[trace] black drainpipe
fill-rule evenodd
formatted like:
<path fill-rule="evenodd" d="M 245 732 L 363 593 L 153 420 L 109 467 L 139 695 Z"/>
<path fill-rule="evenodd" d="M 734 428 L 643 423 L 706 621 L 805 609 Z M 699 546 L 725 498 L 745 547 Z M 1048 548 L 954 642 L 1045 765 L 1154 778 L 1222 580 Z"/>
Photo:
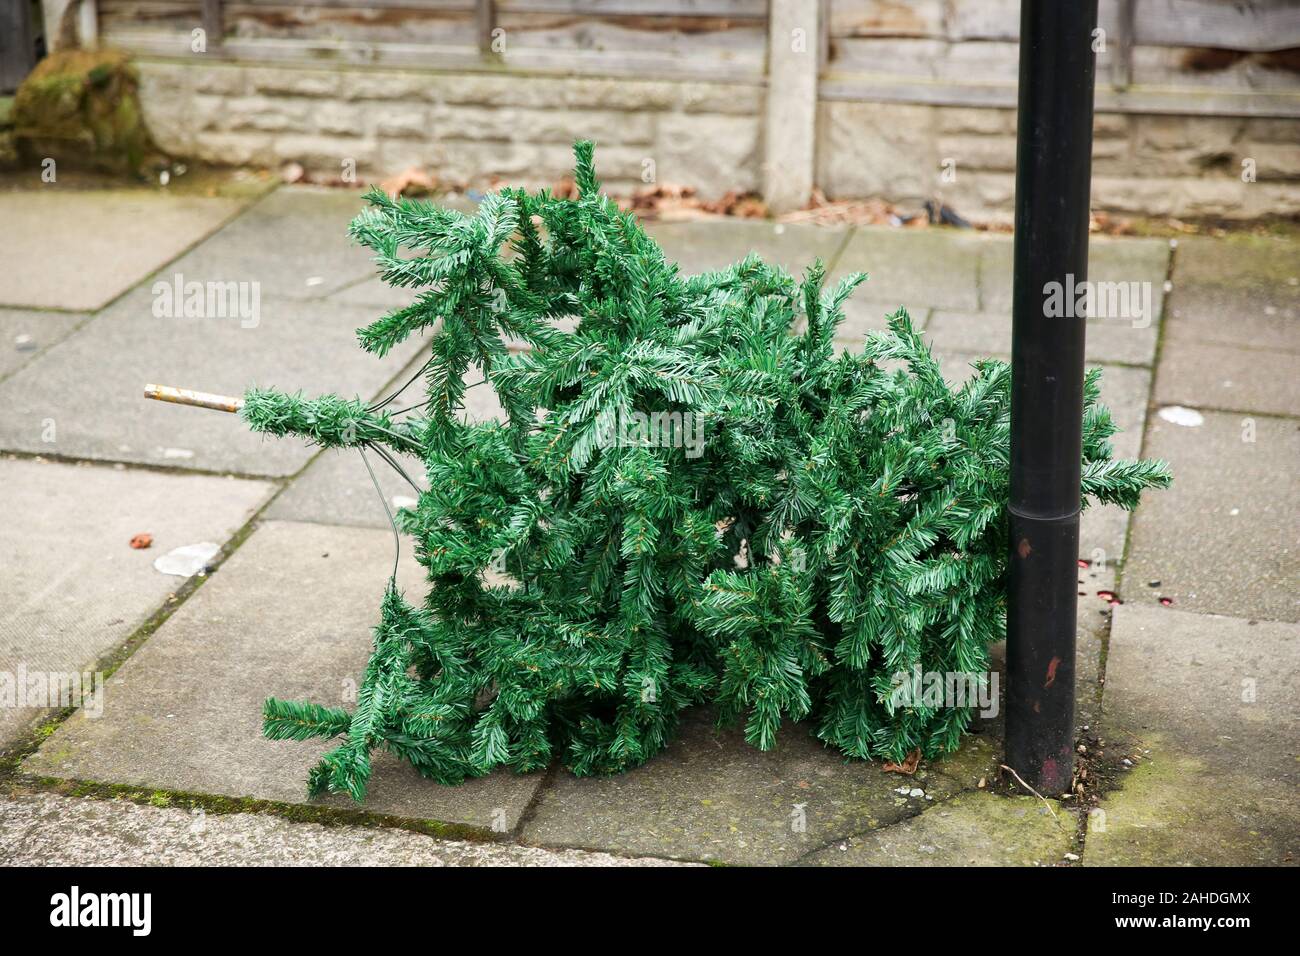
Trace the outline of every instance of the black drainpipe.
<path fill-rule="evenodd" d="M 1085 316 L 1048 317 L 1045 313 L 1046 286 L 1057 281 L 1065 291 L 1086 281 L 1095 63 L 1093 32 L 1097 24 L 1097 0 L 1022 0 L 1015 211 L 1009 540 L 1010 556 L 1007 632 L 1006 762 L 1023 780 L 1049 798 L 1069 792 L 1074 764 L 1074 690 L 1081 462 L 1081 430 Z"/>

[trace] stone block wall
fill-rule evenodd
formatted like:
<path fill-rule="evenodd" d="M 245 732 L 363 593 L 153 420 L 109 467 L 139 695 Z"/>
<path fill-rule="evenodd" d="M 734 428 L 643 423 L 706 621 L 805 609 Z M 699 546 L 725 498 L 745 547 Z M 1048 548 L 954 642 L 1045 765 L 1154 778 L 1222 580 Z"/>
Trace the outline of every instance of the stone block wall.
<path fill-rule="evenodd" d="M 1121 214 L 1199 218 L 1249 219 L 1267 215 L 1300 216 L 1300 120 L 1234 117 L 1097 113 L 1094 126 L 1092 207 Z M 816 182 L 830 197 L 883 196 L 900 203 L 918 205 L 928 198 L 940 198 L 965 216 L 986 221 L 1010 222 L 1014 189 L 1016 122 L 1014 109 L 841 101 L 823 101 L 819 107 Z M 1248 160 L 1253 164 L 1253 182 L 1246 178 Z"/>
<path fill-rule="evenodd" d="M 758 85 L 650 80 L 330 69 L 140 59 L 141 92 L 150 129 L 161 146 L 174 154 L 220 163 L 274 166 L 294 160 L 316 174 L 337 175 L 349 160 L 362 178 L 380 178 L 414 165 L 431 168 L 445 181 L 481 184 L 499 178 L 530 186 L 549 185 L 571 171 L 571 145 L 576 138 L 595 138 L 602 177 L 610 187 L 622 192 L 643 184 L 652 173 L 655 181 L 697 185 L 707 192 L 760 188 L 763 89 Z"/>

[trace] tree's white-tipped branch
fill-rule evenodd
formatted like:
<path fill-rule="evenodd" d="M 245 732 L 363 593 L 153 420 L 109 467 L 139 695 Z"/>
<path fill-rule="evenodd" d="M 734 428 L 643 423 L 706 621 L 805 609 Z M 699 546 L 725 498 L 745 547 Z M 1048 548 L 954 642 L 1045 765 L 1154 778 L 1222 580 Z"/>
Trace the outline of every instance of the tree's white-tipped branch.
<path fill-rule="evenodd" d="M 244 406 L 244 398 L 227 396 L 164 385 L 146 384 L 144 388 L 144 398 L 177 404 L 211 409 L 237 414 Z"/>

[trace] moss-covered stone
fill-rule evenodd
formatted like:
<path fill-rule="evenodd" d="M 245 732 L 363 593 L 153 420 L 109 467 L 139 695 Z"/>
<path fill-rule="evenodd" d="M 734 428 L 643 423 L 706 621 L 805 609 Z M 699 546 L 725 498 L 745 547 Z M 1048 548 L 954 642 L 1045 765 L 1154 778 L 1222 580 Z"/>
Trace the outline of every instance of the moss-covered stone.
<path fill-rule="evenodd" d="M 138 77 L 126 54 L 112 50 L 74 50 L 57 51 L 41 61 L 18 89 L 13 104 L 14 133 L 20 158 L 25 162 L 38 162 L 51 157 L 61 164 L 123 173 L 141 173 L 150 162 L 162 157 L 151 139 L 143 119 L 138 96 Z"/>

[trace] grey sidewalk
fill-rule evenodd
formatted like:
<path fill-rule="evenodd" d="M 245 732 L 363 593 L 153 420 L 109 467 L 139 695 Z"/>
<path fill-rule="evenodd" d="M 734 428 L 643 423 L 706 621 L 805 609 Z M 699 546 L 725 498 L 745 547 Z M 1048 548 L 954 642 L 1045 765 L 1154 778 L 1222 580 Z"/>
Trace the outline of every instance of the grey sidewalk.
<path fill-rule="evenodd" d="M 360 203 L 357 193 L 284 188 L 235 215 L 229 205 L 81 194 L 102 230 L 136 202 L 154 203 L 170 234 L 145 242 L 128 264 L 86 245 L 82 277 L 62 298 L 63 272 L 34 260 L 20 284 L 0 277 L 0 451 L 0 477 L 16 517 L 0 525 L 0 670 L 77 671 L 126 658 L 107 680 L 101 717 L 74 713 L 8 777 L 13 796 L 0 799 L 0 846 L 40 860 L 61 826 L 84 841 L 108 833 L 102 860 L 139 861 L 132 833 L 160 860 L 206 862 L 230 853 L 253 862 L 606 862 L 604 857 L 786 864 L 1066 863 L 1286 862 L 1300 835 L 1294 804 L 1300 739 L 1296 490 L 1299 333 L 1295 243 L 1269 239 L 1097 239 L 1092 278 L 1149 284 L 1155 309 L 1149 321 L 1090 320 L 1089 358 L 1104 365 L 1103 396 L 1121 426 L 1117 454 L 1168 456 L 1176 485 L 1148 496 L 1134 518 L 1112 507 L 1085 514 L 1078 672 L 1081 722 L 1107 741 L 1103 769 L 1114 784 L 1087 828 L 1069 806 L 995 792 L 1000 723 L 990 721 L 953 754 L 908 777 L 841 760 L 795 726 L 765 755 L 696 713 L 666 754 L 616 779 L 576 779 L 560 768 L 524 777 L 501 773 L 457 788 L 437 787 L 397 764 L 379 761 L 363 827 L 324 830 L 298 817 L 353 813 L 346 800 L 306 801 L 303 778 L 323 744 L 270 742 L 259 737 L 261 701 L 268 695 L 346 704 L 370 644 L 369 630 L 392 552 L 392 534 L 356 457 L 254 438 L 231 416 L 146 403 L 138 391 L 147 379 L 236 394 L 252 382 L 375 397 L 410 373 L 421 342 L 383 361 L 359 352 L 352 331 L 401 301 L 377 283 L 344 229 Z M 1009 349 L 1009 237 L 947 230 L 833 229 L 725 220 L 654 225 L 651 229 L 687 272 L 724 265 L 754 249 L 796 271 L 821 255 L 835 276 L 861 268 L 874 276 L 851 305 L 839 344 L 852 348 L 896 306 L 907 305 L 956 381 L 971 358 Z M 152 283 L 179 275 L 198 281 L 257 281 L 263 293 L 258 323 L 154 317 Z M 175 546 L 204 541 L 224 546 L 205 579 L 165 577 L 152 561 Z M 177 834 L 192 814 L 106 800 L 112 795 L 245 812 L 207 813 L 208 835 Z M 30 745 L 35 711 L 0 711 L 0 746 Z M 46 242 L 75 251 L 83 240 L 77 221 L 50 218 L 39 226 Z M 392 822 L 493 843 L 445 843 L 387 828 Z M 1211 834 L 1195 834 L 1194 794 L 1213 799 Z M 3 194 L 0 212 L 34 216 L 30 196 Z M 407 544 L 404 587 L 422 590 Z M 153 533 L 152 549 L 131 550 L 131 535 Z M 481 418 L 499 412 L 486 400 L 468 411 Z M 1118 591 L 1125 604 L 1114 609 L 1099 592 Z M 411 493 L 386 477 L 390 500 Z M 53 797 L 72 786 L 90 795 Z"/>

